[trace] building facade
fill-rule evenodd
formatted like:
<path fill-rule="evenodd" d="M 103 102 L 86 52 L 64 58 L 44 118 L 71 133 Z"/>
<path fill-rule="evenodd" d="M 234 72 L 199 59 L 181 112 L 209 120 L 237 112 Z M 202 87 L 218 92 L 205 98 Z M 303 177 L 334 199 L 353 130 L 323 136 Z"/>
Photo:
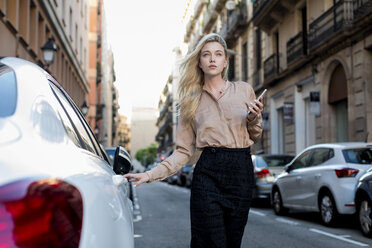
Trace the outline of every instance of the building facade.
<path fill-rule="evenodd" d="M 122 115 L 119 115 L 119 120 L 120 118 L 119 124 L 117 129 L 118 131 L 117 138 L 118 136 L 118 144 L 123 147 L 130 153 L 131 153 L 131 144 L 130 139 L 131 141 L 131 135 L 130 126 L 128 123 L 127 117 Z"/>
<path fill-rule="evenodd" d="M 268 92 L 264 98 L 265 108 L 263 114 L 263 137 L 254 147 L 255 153 L 285 153 L 296 154 L 309 145 L 327 142 L 360 141 L 372 141 L 371 133 L 372 125 L 372 83 L 371 79 L 372 63 L 371 43 L 372 39 L 372 1 L 334 0 L 261 0 L 251 1 L 243 0 L 235 1 L 213 0 L 211 1 L 198 1 L 186 29 L 185 41 L 189 46 L 189 50 L 193 49 L 203 35 L 212 32 L 220 33 L 228 43 L 229 51 L 229 79 L 245 81 L 252 85 L 257 95 L 267 88 Z"/>
<path fill-rule="evenodd" d="M 19 57 L 31 61 L 48 70 L 59 82 L 72 98 L 79 107 L 83 104 L 89 91 L 88 78 L 88 37 L 89 15 L 89 0 L 83 0 L 75 1 L 57 0 L 0 0 L 0 32 L 1 36 L 0 51 L 0 56 L 8 56 Z M 48 40 L 49 38 L 53 38 L 57 48 L 54 60 L 49 66 L 43 60 L 43 56 L 41 48 Z"/>
<path fill-rule="evenodd" d="M 103 0 L 90 0 L 90 16 L 89 39 L 89 85 L 91 90 L 89 94 L 89 110 L 87 115 L 87 119 L 92 129 L 94 130 L 99 142 L 105 147 L 118 146 L 117 129 L 120 120 L 118 116 L 118 93 L 114 84 L 115 79 L 114 64 L 114 56 L 108 41 L 106 17 L 105 15 L 104 2 Z"/>
<path fill-rule="evenodd" d="M 131 127 L 131 137 L 135 137 L 135 139 L 131 139 L 130 143 L 131 147 L 131 153 L 130 153 L 133 158 L 138 150 L 145 148 L 152 144 L 155 144 L 155 137 L 158 131 L 156 127 L 156 121 L 158 113 L 158 110 L 154 108 L 144 107 L 132 107 L 132 115 L 130 129 Z"/>
<path fill-rule="evenodd" d="M 179 101 L 178 97 L 179 73 L 179 67 L 178 63 L 182 57 L 182 53 L 179 47 L 175 47 L 173 51 L 175 58 L 176 63 L 173 68 L 172 72 L 169 76 L 160 97 L 158 106 L 159 112 L 159 116 L 156 122 L 156 125 L 158 129 L 155 139 L 158 143 L 157 153 L 158 155 L 157 160 L 160 161 L 164 159 L 172 153 L 175 148 L 176 133 L 177 129 L 178 121 L 178 107 Z"/>

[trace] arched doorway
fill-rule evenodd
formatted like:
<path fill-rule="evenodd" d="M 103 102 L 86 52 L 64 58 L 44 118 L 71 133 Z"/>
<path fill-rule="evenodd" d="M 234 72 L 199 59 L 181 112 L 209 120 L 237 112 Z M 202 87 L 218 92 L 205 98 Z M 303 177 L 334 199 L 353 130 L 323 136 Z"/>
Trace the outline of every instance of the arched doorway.
<path fill-rule="evenodd" d="M 332 73 L 329 86 L 328 97 L 328 102 L 332 107 L 334 113 L 336 128 L 336 142 L 344 142 L 349 141 L 348 124 L 348 112 L 347 81 L 344 69 L 342 65 L 338 64 Z"/>

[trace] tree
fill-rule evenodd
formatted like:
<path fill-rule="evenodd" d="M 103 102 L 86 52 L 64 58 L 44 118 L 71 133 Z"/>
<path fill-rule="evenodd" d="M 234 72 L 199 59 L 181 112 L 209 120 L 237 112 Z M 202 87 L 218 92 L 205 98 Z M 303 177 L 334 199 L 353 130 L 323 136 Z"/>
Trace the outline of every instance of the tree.
<path fill-rule="evenodd" d="M 135 157 L 138 161 L 140 161 L 143 166 L 147 167 L 155 161 L 157 155 L 156 152 L 156 144 L 152 144 L 146 148 L 140 149 L 136 152 Z"/>

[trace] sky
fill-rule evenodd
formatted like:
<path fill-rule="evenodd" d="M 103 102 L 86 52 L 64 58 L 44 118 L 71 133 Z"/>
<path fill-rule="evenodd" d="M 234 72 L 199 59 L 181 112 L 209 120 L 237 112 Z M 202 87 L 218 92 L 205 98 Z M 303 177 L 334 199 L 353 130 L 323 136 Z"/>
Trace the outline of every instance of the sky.
<path fill-rule="evenodd" d="M 183 41 L 185 30 L 186 21 L 182 22 L 183 16 L 187 19 L 194 9 L 192 5 L 194 1 L 190 0 L 104 0 L 104 5 L 106 16 L 108 32 L 108 39 L 114 54 L 114 58 L 116 78 L 115 85 L 119 92 L 119 113 L 127 116 L 130 122 L 131 117 L 132 107 L 148 107 L 157 108 L 161 93 L 173 68 L 175 56 L 172 51 L 174 47 L 178 46 L 185 51 L 187 49 Z"/>

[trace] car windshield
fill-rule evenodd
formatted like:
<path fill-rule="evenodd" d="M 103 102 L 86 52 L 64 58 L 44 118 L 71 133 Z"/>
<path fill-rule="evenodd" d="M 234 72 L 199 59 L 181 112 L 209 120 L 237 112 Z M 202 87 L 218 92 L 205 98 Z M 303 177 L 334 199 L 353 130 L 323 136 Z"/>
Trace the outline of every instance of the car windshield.
<path fill-rule="evenodd" d="M 293 158 L 293 156 L 261 156 L 257 156 L 256 159 L 256 164 L 255 162 L 256 167 L 262 168 L 265 167 L 279 167 L 284 166 L 290 162 Z"/>
<path fill-rule="evenodd" d="M 16 80 L 15 73 L 8 67 L 0 63 L 0 117 L 7 117 L 13 115 L 14 112 L 16 107 L 16 94 L 17 96 Z"/>
<path fill-rule="evenodd" d="M 186 165 L 182 168 L 183 172 L 189 172 L 192 166 L 193 165 Z"/>
<path fill-rule="evenodd" d="M 363 164 L 372 164 L 372 148 L 356 148 L 354 149 L 347 149 L 343 150 L 343 154 L 346 162 L 348 163 Z"/>

